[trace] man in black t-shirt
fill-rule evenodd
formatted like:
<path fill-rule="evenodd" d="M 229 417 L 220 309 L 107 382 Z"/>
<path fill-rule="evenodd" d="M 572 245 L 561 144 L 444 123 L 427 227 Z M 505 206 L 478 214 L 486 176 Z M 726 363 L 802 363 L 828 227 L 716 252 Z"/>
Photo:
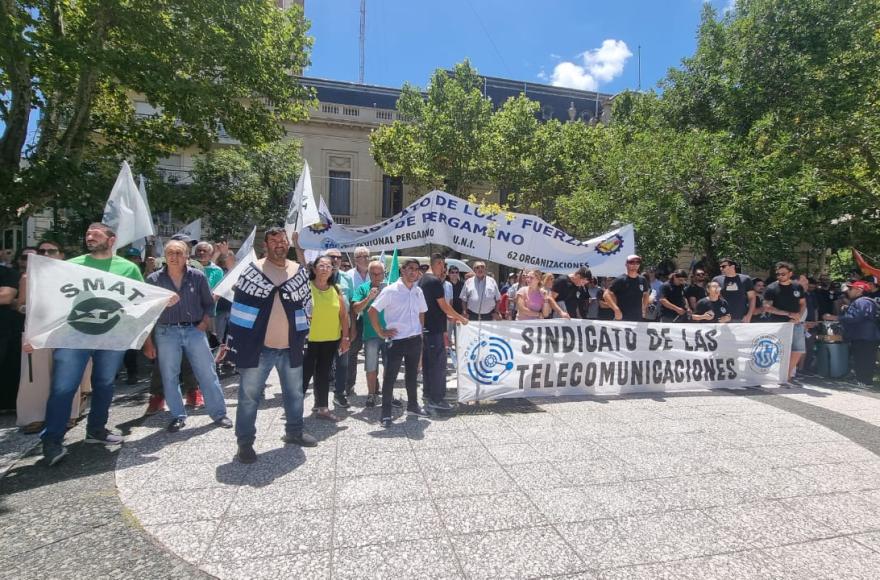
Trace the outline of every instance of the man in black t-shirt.
<path fill-rule="evenodd" d="M 720 284 L 722 297 L 726 299 L 729 305 L 733 322 L 750 322 L 755 308 L 755 295 L 751 278 L 743 274 L 738 274 L 736 270 L 737 264 L 732 258 L 723 258 L 720 262 L 721 274 L 713 279 Z"/>
<path fill-rule="evenodd" d="M 691 283 L 685 288 L 685 296 L 692 312 L 696 309 L 696 305 L 698 301 L 707 296 L 706 286 L 707 280 L 707 275 L 704 269 L 698 268 L 694 270 Z"/>
<path fill-rule="evenodd" d="M 428 310 L 425 314 L 425 319 L 423 339 L 422 366 L 424 395 L 427 400 L 426 407 L 438 411 L 447 411 L 453 408 L 446 400 L 446 347 L 447 317 L 465 325 L 469 320 L 455 311 L 445 298 L 443 282 L 446 272 L 445 258 L 439 252 L 431 255 L 430 271 L 423 274 L 418 283 L 423 293 Z"/>
<path fill-rule="evenodd" d="M 580 294 L 581 291 L 586 291 L 586 284 L 593 277 L 589 269 L 582 267 L 572 274 L 568 275 L 562 275 L 556 278 L 551 289 L 551 295 L 557 303 L 564 305 L 565 311 L 569 318 L 578 318 L 582 317 L 579 311 L 580 302 L 582 298 Z"/>
<path fill-rule="evenodd" d="M 721 295 L 720 283 L 713 280 L 707 286 L 707 296 L 698 301 L 694 310 L 692 318 L 695 321 L 713 323 L 729 323 L 731 319 L 728 302 Z"/>
<path fill-rule="evenodd" d="M 686 270 L 677 270 L 668 280 L 661 285 L 658 295 L 658 299 L 661 309 L 661 321 L 666 322 L 687 322 L 690 309 L 685 296 L 685 282 L 688 276 Z"/>
<path fill-rule="evenodd" d="M 639 273 L 642 259 L 636 255 L 629 255 L 626 261 L 626 274 L 615 279 L 608 290 L 604 294 L 605 301 L 613 308 L 615 320 L 640 321 L 644 319 L 650 296 L 650 289 L 647 279 Z"/>
<path fill-rule="evenodd" d="M 786 262 L 780 262 L 776 264 L 776 281 L 768 285 L 764 293 L 764 312 L 771 322 L 789 322 L 794 323 L 791 352 L 790 365 L 788 372 L 788 383 L 792 382 L 797 365 L 799 361 L 806 351 L 805 329 L 801 321 L 806 310 L 806 291 L 799 283 L 792 280 L 793 270 L 793 265 Z"/>

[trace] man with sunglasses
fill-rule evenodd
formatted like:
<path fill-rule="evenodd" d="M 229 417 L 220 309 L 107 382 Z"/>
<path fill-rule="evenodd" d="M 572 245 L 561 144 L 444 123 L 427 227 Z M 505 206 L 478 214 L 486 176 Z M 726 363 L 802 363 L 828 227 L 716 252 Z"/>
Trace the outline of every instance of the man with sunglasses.
<path fill-rule="evenodd" d="M 754 315 L 756 299 L 756 295 L 751 278 L 744 274 L 737 273 L 737 263 L 727 256 L 720 261 L 721 274 L 713 279 L 721 285 L 722 297 L 727 300 L 731 313 L 732 322 L 738 322 L 749 323 Z"/>
<path fill-rule="evenodd" d="M 793 270 L 793 265 L 786 262 L 777 262 L 776 267 L 776 281 L 768 285 L 764 292 L 764 304 L 763 309 L 770 322 L 790 322 L 794 324 L 792 339 L 791 355 L 787 382 L 782 384 L 787 386 L 794 382 L 794 374 L 798 363 L 806 351 L 806 342 L 804 326 L 802 322 L 806 308 L 806 290 L 797 282 L 792 280 Z"/>
<path fill-rule="evenodd" d="M 639 273 L 642 261 L 639 255 L 629 255 L 626 260 L 626 274 L 615 279 L 609 288 L 603 294 L 604 299 L 614 313 L 614 320 L 637 321 L 644 321 L 650 298 L 650 287 L 646 278 Z"/>
<path fill-rule="evenodd" d="M 693 272 L 691 281 L 685 289 L 685 295 L 689 307 L 692 312 L 696 310 L 696 304 L 701 300 L 707 296 L 707 284 L 708 278 L 704 268 L 696 268 Z"/>

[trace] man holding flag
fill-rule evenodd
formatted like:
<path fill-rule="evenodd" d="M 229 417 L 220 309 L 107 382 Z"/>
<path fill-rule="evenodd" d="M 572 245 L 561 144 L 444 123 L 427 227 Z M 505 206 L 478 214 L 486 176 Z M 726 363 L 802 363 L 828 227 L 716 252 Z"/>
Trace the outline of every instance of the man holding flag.
<path fill-rule="evenodd" d="M 66 455 L 67 451 L 62 442 L 67 426 L 72 400 L 79 387 L 82 376 L 89 359 L 93 360 L 91 405 L 86 430 L 86 442 L 108 445 L 117 445 L 123 443 L 123 438 L 111 432 L 106 428 L 116 375 L 123 361 L 125 350 L 111 350 L 84 348 L 56 348 L 53 354 L 53 366 L 52 383 L 45 416 L 45 428 L 41 434 L 44 455 L 50 465 L 54 465 Z M 67 262 L 122 276 L 143 283 L 142 275 L 135 264 L 113 253 L 113 248 L 117 241 L 116 233 L 108 226 L 102 223 L 94 223 L 89 226 L 85 236 L 85 243 L 89 253 L 72 259 Z M 169 305 L 177 302 L 176 294 L 169 300 Z M 26 345 L 25 350 L 32 349 L 31 345 Z"/>

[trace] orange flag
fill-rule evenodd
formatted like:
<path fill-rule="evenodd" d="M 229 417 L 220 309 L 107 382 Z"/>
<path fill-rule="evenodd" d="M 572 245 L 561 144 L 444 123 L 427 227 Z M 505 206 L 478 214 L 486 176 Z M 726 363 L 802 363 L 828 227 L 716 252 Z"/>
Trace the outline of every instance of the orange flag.
<path fill-rule="evenodd" d="M 867 276 L 873 276 L 879 280 L 880 280 L 880 268 L 876 268 L 870 265 L 864 258 L 860 252 L 853 248 L 852 251 L 854 259 L 862 273 Z"/>

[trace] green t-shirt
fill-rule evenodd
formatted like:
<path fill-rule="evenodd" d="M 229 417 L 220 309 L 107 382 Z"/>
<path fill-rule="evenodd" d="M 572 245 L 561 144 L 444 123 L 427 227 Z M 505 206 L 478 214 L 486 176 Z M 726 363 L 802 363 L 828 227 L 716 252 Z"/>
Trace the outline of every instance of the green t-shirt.
<path fill-rule="evenodd" d="M 372 300 L 362 312 L 364 321 L 363 330 L 363 341 L 379 338 L 378 334 L 375 331 L 366 312 L 372 304 Z M 368 295 L 371 287 L 371 282 L 366 282 L 355 289 L 351 303 L 363 301 Z M 380 312 L 378 317 L 382 329 L 386 328 L 384 316 L 384 312 Z M 385 283 L 380 288 L 385 287 Z"/>
<path fill-rule="evenodd" d="M 143 282 L 144 280 L 138 266 L 132 262 L 122 257 L 115 255 L 108 259 L 95 259 L 88 253 L 83 255 L 69 259 L 68 262 L 93 268 Z"/>
<path fill-rule="evenodd" d="M 353 282 L 350 276 L 345 272 L 339 271 L 337 278 L 337 283 L 342 291 L 347 302 L 350 303 L 353 301 Z"/>
<path fill-rule="evenodd" d="M 219 267 L 212 263 L 210 263 L 202 269 L 208 280 L 209 288 L 213 290 L 222 279 L 224 275 L 223 270 Z"/>

